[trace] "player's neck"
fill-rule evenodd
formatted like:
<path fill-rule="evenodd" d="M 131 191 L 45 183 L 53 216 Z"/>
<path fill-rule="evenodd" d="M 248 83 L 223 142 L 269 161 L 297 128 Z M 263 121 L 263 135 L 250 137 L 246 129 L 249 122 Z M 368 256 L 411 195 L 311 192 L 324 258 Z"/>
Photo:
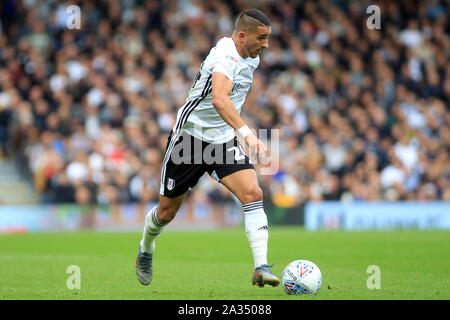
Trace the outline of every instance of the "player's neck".
<path fill-rule="evenodd" d="M 244 59 L 248 58 L 248 55 L 245 55 L 243 52 L 243 48 L 240 47 L 239 44 L 234 37 L 234 35 L 231 35 L 231 39 L 232 39 L 241 58 Z"/>

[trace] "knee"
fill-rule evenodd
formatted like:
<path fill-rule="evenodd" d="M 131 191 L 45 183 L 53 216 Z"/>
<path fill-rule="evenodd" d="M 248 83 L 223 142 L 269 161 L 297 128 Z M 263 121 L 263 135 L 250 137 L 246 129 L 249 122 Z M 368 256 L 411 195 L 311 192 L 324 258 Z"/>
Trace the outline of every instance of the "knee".
<path fill-rule="evenodd" d="M 263 192 L 261 188 L 257 185 L 255 185 L 245 190 L 245 191 L 242 198 L 242 203 L 245 204 L 263 200 Z"/>
<path fill-rule="evenodd" d="M 158 207 L 157 217 L 160 222 L 161 223 L 165 225 L 171 222 L 174 218 L 178 210 L 178 209 L 171 207 Z"/>

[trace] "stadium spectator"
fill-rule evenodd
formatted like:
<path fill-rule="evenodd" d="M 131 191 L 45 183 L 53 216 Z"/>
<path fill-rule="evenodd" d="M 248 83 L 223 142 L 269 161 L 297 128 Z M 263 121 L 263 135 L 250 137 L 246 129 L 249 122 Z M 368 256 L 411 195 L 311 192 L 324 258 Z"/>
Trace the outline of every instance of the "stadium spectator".
<path fill-rule="evenodd" d="M 408 1 L 376 2 L 382 13 L 381 29 L 367 29 L 365 10 L 374 1 L 258 1 L 258 7 L 269 16 L 272 22 L 271 48 L 263 56 L 242 114 L 255 128 L 280 129 L 280 172 L 273 176 L 261 177 L 262 188 L 281 205 L 330 199 L 362 201 L 399 200 L 450 200 L 449 152 L 450 148 L 450 24 L 447 13 L 450 9 L 449 1 L 412 2 Z M 47 0 L 21 1 L 5 0 L 0 6 L 0 151 L 5 156 L 14 156 L 29 172 L 44 202 L 113 203 L 152 201 L 158 197 L 160 165 L 168 134 L 200 63 L 216 40 L 230 32 L 236 13 L 252 5 L 253 1 L 155 1 L 130 0 L 125 2 L 82 0 L 72 2 L 81 7 L 82 25 L 80 30 L 66 29 L 66 4 Z M 219 199 L 228 199 L 223 189 L 209 190 L 211 184 L 203 183 L 195 191 Z"/>

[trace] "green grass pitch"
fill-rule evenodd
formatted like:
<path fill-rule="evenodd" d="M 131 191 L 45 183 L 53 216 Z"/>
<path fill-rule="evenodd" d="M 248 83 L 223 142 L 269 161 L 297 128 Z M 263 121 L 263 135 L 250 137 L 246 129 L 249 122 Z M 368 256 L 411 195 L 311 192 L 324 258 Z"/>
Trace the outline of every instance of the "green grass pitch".
<path fill-rule="evenodd" d="M 212 231 L 164 231 L 157 240 L 154 262 L 154 275 L 152 285 L 144 287 L 136 280 L 134 265 L 141 233 L 110 233 L 88 232 L 14 235 L 0 235 L 0 299 L 88 299 L 213 300 L 232 300 L 377 299 L 450 299 L 450 231 L 330 232 L 308 232 L 301 228 L 287 227 L 271 227 L 270 231 L 269 248 L 269 263 L 275 263 L 273 270 L 280 278 L 284 267 L 290 262 L 297 259 L 307 259 L 316 263 L 322 271 L 323 281 L 321 290 L 314 296 L 287 296 L 281 286 L 260 288 L 250 286 L 253 263 L 250 249 L 243 228 Z M 71 274 L 66 273 L 69 265 L 76 265 L 80 268 L 81 289 L 68 290 L 66 283 Z M 367 279 L 372 275 L 366 271 L 371 264 L 380 267 L 380 289 L 367 289 Z"/>

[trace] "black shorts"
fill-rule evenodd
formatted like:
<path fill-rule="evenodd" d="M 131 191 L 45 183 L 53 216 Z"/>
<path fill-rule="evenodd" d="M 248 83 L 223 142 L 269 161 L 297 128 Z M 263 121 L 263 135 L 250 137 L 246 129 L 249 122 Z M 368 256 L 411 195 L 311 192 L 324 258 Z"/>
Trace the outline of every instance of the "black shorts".
<path fill-rule="evenodd" d="M 224 144 L 211 144 L 198 139 L 185 132 L 176 134 L 171 131 L 166 148 L 166 153 L 163 162 L 161 172 L 161 181 L 160 194 L 169 197 L 175 197 L 186 193 L 189 188 L 195 186 L 202 175 L 206 172 L 217 181 L 219 181 L 226 176 L 238 171 L 246 169 L 255 169 L 236 137 Z"/>

